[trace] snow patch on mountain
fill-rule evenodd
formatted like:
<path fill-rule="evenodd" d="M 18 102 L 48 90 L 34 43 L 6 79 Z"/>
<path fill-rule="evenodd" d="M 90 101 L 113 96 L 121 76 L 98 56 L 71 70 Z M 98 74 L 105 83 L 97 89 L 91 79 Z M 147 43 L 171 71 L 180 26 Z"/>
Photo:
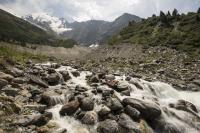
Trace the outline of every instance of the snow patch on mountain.
<path fill-rule="evenodd" d="M 32 17 L 34 21 L 40 22 L 43 23 L 47 23 L 52 30 L 58 34 L 60 34 L 64 32 L 66 32 L 72 30 L 71 28 L 67 28 L 65 24 L 66 21 L 65 21 L 62 19 L 48 15 L 47 13 L 33 13 L 32 15 L 28 15 Z"/>

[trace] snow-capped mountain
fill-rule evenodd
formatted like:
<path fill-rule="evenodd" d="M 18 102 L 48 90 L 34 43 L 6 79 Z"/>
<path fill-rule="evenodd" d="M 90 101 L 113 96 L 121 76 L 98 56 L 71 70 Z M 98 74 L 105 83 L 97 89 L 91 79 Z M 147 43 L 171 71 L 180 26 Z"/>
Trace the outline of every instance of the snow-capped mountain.
<path fill-rule="evenodd" d="M 91 45 L 96 43 L 100 43 L 104 42 L 111 36 L 118 33 L 121 29 L 127 26 L 128 26 L 129 22 L 132 21 L 138 22 L 141 21 L 141 18 L 137 16 L 130 14 L 126 13 L 117 18 L 112 22 L 105 21 L 101 20 L 91 20 L 83 22 L 73 22 L 69 23 L 66 19 L 62 18 L 59 18 L 51 16 L 45 13 L 34 13 L 36 14 L 28 15 L 23 18 L 33 24 L 36 25 L 41 28 L 54 33 L 56 32 L 59 36 L 60 38 L 69 39 L 73 39 L 80 43 L 87 45 Z"/>
<path fill-rule="evenodd" d="M 35 14 L 28 15 L 22 18 L 25 20 L 30 22 L 31 23 L 38 25 L 38 27 L 40 27 L 46 30 L 49 30 L 54 32 L 58 34 L 63 34 L 61 33 L 66 32 L 72 30 L 71 28 L 67 28 L 66 23 L 67 23 L 65 19 L 61 18 L 56 18 L 58 17 L 51 16 L 46 13 L 33 13 Z"/>

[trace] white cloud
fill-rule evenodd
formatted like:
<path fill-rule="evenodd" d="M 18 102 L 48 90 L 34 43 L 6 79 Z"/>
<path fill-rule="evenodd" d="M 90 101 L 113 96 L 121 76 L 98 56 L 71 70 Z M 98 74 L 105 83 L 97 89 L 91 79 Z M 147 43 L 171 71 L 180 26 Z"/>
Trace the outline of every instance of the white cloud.
<path fill-rule="evenodd" d="M 69 20 L 73 20 L 81 21 L 93 19 L 97 19 L 108 20 L 110 21 L 114 19 L 125 12 L 134 14 L 142 17 L 146 17 L 150 16 L 154 13 L 158 14 L 161 10 L 167 11 L 168 10 L 172 10 L 176 8 L 182 12 L 195 11 L 196 11 L 199 6 L 200 8 L 200 0 L 5 0 L 1 2 L 0 3 L 0 8 L 4 9 L 20 16 L 32 13 L 39 12 L 46 12 L 49 14 L 54 15 L 58 17 L 63 17 L 68 19 Z"/>

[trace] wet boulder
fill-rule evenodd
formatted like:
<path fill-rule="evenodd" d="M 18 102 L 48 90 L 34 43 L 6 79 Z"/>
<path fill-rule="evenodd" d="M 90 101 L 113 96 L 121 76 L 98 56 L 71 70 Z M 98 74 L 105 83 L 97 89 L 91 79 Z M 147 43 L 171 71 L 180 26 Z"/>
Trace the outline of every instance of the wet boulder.
<path fill-rule="evenodd" d="M 87 97 L 87 98 L 82 99 L 80 109 L 81 107 L 81 110 L 85 111 L 89 111 L 93 110 L 94 106 L 94 100 L 91 98 Z"/>
<path fill-rule="evenodd" d="M 155 121 L 152 123 L 151 124 L 151 125 L 156 132 L 161 133 L 161 132 L 164 133 L 181 133 L 185 132 L 185 127 L 183 126 L 178 125 L 174 123 L 171 123 L 167 122 L 164 118 L 160 118 L 162 119 L 159 119 Z"/>
<path fill-rule="evenodd" d="M 178 110 L 181 110 L 189 112 L 193 114 L 194 113 L 198 113 L 198 111 L 195 105 L 190 102 L 183 100 L 177 100 L 179 101 L 175 104 L 170 104 L 170 107 L 175 108 Z"/>
<path fill-rule="evenodd" d="M 82 92 L 84 92 L 88 90 L 86 87 L 79 85 L 78 84 L 75 88 L 75 91 Z"/>
<path fill-rule="evenodd" d="M 60 71 L 61 75 L 62 75 L 64 80 L 67 81 L 71 79 L 70 75 L 69 75 L 68 71 Z"/>
<path fill-rule="evenodd" d="M 103 116 L 108 115 L 111 111 L 111 109 L 106 106 L 104 106 L 99 110 L 98 114 L 100 117 Z"/>
<path fill-rule="evenodd" d="M 127 133 L 142 133 L 140 129 L 140 128 L 139 124 L 133 121 L 132 120 L 129 116 L 123 113 L 119 116 L 118 124 L 123 128 L 121 129 L 124 133 L 125 130 Z"/>
<path fill-rule="evenodd" d="M 124 91 L 129 90 L 129 85 L 124 82 L 118 82 L 117 86 L 115 88 L 116 91 L 120 92 Z"/>
<path fill-rule="evenodd" d="M 44 92 L 41 96 L 39 102 L 39 103 L 49 106 L 47 107 L 53 106 L 60 103 L 63 103 L 65 99 L 61 96 L 59 95 L 61 94 L 58 94 L 53 91 L 46 91 L 48 92 Z"/>
<path fill-rule="evenodd" d="M 105 89 L 103 90 L 102 91 L 102 96 L 105 98 L 112 96 L 114 94 L 114 90 Z"/>
<path fill-rule="evenodd" d="M 93 124 L 97 123 L 98 119 L 98 115 L 95 113 L 97 112 L 91 111 L 86 113 L 85 114 L 81 120 L 82 123 L 84 124 L 91 125 L 95 125 Z"/>
<path fill-rule="evenodd" d="M 106 72 L 101 72 L 97 74 L 98 78 L 101 79 L 105 79 L 106 74 L 104 73 Z"/>
<path fill-rule="evenodd" d="M 61 110 L 59 111 L 60 115 L 64 116 L 65 115 L 69 115 L 70 116 L 74 114 L 78 109 L 80 105 L 81 104 L 77 101 L 72 101 L 68 103 L 66 103 L 66 104 L 62 106 Z"/>
<path fill-rule="evenodd" d="M 53 68 L 48 68 L 48 74 L 56 73 L 56 70 Z"/>
<path fill-rule="evenodd" d="M 143 86 L 139 83 L 139 79 L 132 78 L 129 82 L 130 83 L 136 86 L 138 89 L 143 90 Z"/>
<path fill-rule="evenodd" d="M 104 121 L 99 123 L 97 128 L 97 132 L 100 133 L 119 133 L 120 130 L 118 129 L 120 128 L 117 122 L 114 120 L 112 120 L 108 119 Z"/>
<path fill-rule="evenodd" d="M 60 81 L 60 75 L 59 77 L 58 73 L 51 73 L 53 74 L 49 74 L 46 79 L 49 85 L 57 85 Z"/>
<path fill-rule="evenodd" d="M 80 120 L 85 116 L 86 112 L 81 110 L 82 109 L 78 109 L 75 113 L 74 115 L 76 119 Z"/>
<path fill-rule="evenodd" d="M 125 113 L 129 115 L 133 120 L 138 121 L 140 117 L 140 112 L 136 109 L 132 107 L 129 105 L 128 104 L 125 108 Z"/>
<path fill-rule="evenodd" d="M 51 68 L 58 69 L 61 65 L 57 63 L 52 63 L 50 66 Z"/>
<path fill-rule="evenodd" d="M 80 73 L 77 71 L 73 71 L 71 72 L 74 77 L 76 77 L 80 76 Z"/>
<path fill-rule="evenodd" d="M 116 98 L 110 98 L 109 100 L 108 98 L 106 105 L 113 111 L 118 111 L 123 109 L 123 106 L 120 101 Z"/>
<path fill-rule="evenodd" d="M 147 101 L 131 98 L 126 98 L 123 100 L 123 104 L 126 105 L 124 106 L 129 105 L 134 108 L 138 110 L 141 114 L 141 115 L 144 119 L 151 120 L 156 118 L 160 116 L 161 114 L 161 110 L 159 106 L 155 103 L 148 101 L 147 103 Z"/>
<path fill-rule="evenodd" d="M 98 83 L 100 81 L 97 75 L 95 75 L 91 77 L 90 80 L 91 83 Z"/>
<path fill-rule="evenodd" d="M 52 106 L 51 100 L 51 96 L 47 94 L 42 94 L 40 98 L 39 103 L 49 106 Z"/>

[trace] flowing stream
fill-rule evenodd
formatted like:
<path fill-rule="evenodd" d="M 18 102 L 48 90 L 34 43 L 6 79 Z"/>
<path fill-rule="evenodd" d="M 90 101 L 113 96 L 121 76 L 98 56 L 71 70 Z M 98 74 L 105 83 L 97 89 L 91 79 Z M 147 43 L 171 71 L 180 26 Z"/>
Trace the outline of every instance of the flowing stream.
<path fill-rule="evenodd" d="M 195 113 L 196 117 L 192 114 L 188 112 L 169 107 L 169 103 L 175 103 L 180 99 L 188 101 L 195 105 L 199 112 L 200 112 L 200 92 L 178 91 L 168 84 L 161 82 L 150 82 L 137 78 L 133 78 L 129 81 L 125 80 L 126 76 L 125 75 L 121 76 L 115 76 L 116 80 L 122 82 L 131 86 L 131 96 L 121 96 L 121 94 L 115 91 L 115 95 L 121 100 L 125 98 L 130 97 L 148 101 L 152 101 L 157 102 L 162 110 L 162 116 L 165 120 L 167 122 L 173 125 L 182 131 L 182 133 L 200 133 L 200 128 L 199 126 L 200 122 L 200 113 L 199 113 Z M 80 121 L 68 116 L 62 117 L 60 116 L 59 112 L 62 106 L 62 102 L 58 100 L 57 104 L 47 111 L 54 113 L 53 114 L 53 121 L 57 123 L 61 129 L 63 128 L 67 129 L 67 133 L 95 133 L 98 123 L 96 125 L 90 126 L 82 124 Z M 95 106 L 94 111 L 98 111 L 101 105 L 96 104 L 101 98 L 101 94 L 94 95 L 91 91 L 91 87 L 87 83 L 86 77 L 92 73 L 85 71 L 80 72 L 80 76 L 76 77 L 73 76 L 72 71 L 77 70 L 67 66 L 62 66 L 56 70 L 57 72 L 66 70 L 70 73 L 71 79 L 65 83 L 73 89 L 77 85 L 85 87 L 88 89 L 87 93 L 94 98 L 96 102 Z M 103 85 L 99 87 L 103 87 L 107 89 L 111 89 L 107 85 Z M 62 95 L 60 97 L 61 99 L 68 98 Z M 166 128 L 171 128 L 169 127 L 166 124 Z"/>

